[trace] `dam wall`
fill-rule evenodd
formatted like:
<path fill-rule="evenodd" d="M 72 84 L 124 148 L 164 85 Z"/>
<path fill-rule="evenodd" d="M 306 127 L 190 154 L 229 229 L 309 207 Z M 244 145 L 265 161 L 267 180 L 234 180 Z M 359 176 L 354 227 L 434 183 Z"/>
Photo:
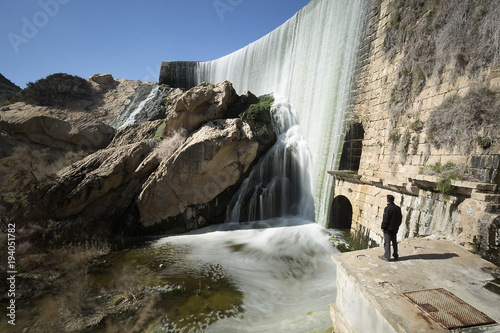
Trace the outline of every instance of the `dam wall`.
<path fill-rule="evenodd" d="M 233 53 L 212 61 L 195 63 L 177 62 L 164 62 L 160 74 L 159 83 L 188 88 L 192 85 L 203 82 L 216 83 L 228 79 L 239 94 L 247 90 L 258 96 L 271 93 L 285 97 L 295 109 L 302 134 L 307 142 L 313 161 L 313 167 L 310 171 L 312 179 L 311 183 L 315 206 L 315 221 L 319 224 L 326 226 L 329 213 L 329 203 L 331 199 L 333 180 L 327 173 L 338 165 L 340 156 L 339 152 L 345 133 L 345 116 L 352 87 L 359 47 L 359 43 L 362 38 L 364 14 L 370 1 L 360 0 L 349 1 L 343 0 L 335 1 L 313 0 L 285 23 L 264 37 Z"/>
<path fill-rule="evenodd" d="M 499 29 L 496 18 L 500 14 L 493 1 L 464 5 L 459 0 L 412 3 L 390 0 L 356 1 L 337 1 L 315 0 L 276 30 L 244 48 L 222 58 L 208 62 L 163 62 L 159 82 L 187 88 L 204 81 L 215 82 L 229 79 L 239 93 L 249 90 L 256 94 L 277 93 L 289 99 L 299 115 L 299 123 L 310 148 L 314 163 L 313 186 L 317 223 L 327 227 L 350 230 L 354 245 L 361 247 L 377 246 L 383 240 L 380 225 L 388 193 L 394 195 L 403 212 L 404 222 L 398 235 L 399 239 L 425 236 L 452 241 L 491 260 L 500 261 L 500 196 L 497 191 L 500 180 L 500 135 L 499 131 L 500 57 Z"/>

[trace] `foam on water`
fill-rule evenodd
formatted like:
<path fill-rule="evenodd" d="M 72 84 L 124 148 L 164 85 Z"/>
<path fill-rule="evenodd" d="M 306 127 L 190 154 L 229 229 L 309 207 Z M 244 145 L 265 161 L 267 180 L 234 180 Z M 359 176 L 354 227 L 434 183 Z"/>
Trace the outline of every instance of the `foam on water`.
<path fill-rule="evenodd" d="M 243 223 L 229 223 L 221 225 L 217 231 L 206 229 L 191 234 L 164 238 L 158 241 L 155 246 L 169 245 L 189 247 L 186 258 L 202 267 L 219 266 L 243 295 L 242 311 L 233 316 L 222 318 L 210 327 L 206 332 L 307 332 L 313 330 L 323 332 L 331 325 L 328 304 L 335 300 L 335 285 L 336 267 L 330 259 L 331 254 L 337 252 L 329 241 L 329 234 L 320 226 L 313 222 L 297 218 L 277 218 L 264 221 Z"/>

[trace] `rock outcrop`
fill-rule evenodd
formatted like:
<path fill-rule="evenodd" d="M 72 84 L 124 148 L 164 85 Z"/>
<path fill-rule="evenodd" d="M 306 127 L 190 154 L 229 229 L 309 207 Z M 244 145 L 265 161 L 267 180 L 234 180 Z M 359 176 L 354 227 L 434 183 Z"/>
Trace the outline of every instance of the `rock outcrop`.
<path fill-rule="evenodd" d="M 176 97 L 167 110 L 166 119 L 166 125 L 162 136 L 169 136 L 177 129 L 181 127 L 185 129 L 190 133 L 201 127 L 201 125 L 211 120 L 218 119 L 227 118 L 230 105 L 236 101 L 239 97 L 229 81 L 224 81 L 216 85 L 209 83 L 204 83 L 192 88 L 182 95 Z"/>
<path fill-rule="evenodd" d="M 158 169 L 147 180 L 138 199 L 138 206 L 141 218 L 141 223 L 145 226 L 150 226 L 181 214 L 185 213 L 188 207 L 208 204 L 228 188 L 238 183 L 254 161 L 257 155 L 258 142 L 253 140 L 253 135 L 249 126 L 240 119 L 229 119 L 210 122 L 206 124 L 189 138 L 171 157 L 163 161 Z M 206 219 L 198 217 L 195 222 L 199 225 Z"/>
<path fill-rule="evenodd" d="M 17 135 L 25 136 L 26 139 L 34 143 L 58 149 L 74 150 L 75 149 L 101 149 L 106 147 L 111 141 L 115 132 L 112 127 L 99 121 L 95 121 L 85 113 L 79 112 L 73 112 L 69 113 L 53 111 L 45 107 L 36 107 L 28 106 L 23 103 L 16 103 L 9 108 L 11 109 L 2 113 L 2 121 Z"/>
<path fill-rule="evenodd" d="M 50 207 L 52 217 L 59 219 L 77 215 L 107 217 L 113 217 L 119 215 L 130 205 L 146 176 L 157 166 L 154 162 L 144 165 L 143 161 L 151 152 L 156 145 L 155 141 L 150 140 L 128 145 L 100 150 L 73 165 L 62 172 L 55 183 L 48 189 L 44 207 Z"/>
<path fill-rule="evenodd" d="M 243 117 L 251 102 L 259 100 L 249 92 L 239 97 L 228 81 L 216 85 L 203 84 L 178 96 L 168 109 L 170 117 L 124 127 L 112 138 L 112 131 L 106 138 L 105 146 L 79 161 L 58 172 L 56 179 L 42 188 L 43 199 L 33 204 L 24 218 L 34 219 L 47 218 L 64 219 L 79 216 L 102 219 L 114 223 L 115 227 L 134 229 L 171 229 L 179 227 L 185 230 L 191 230 L 209 224 L 222 222 L 225 217 L 225 210 L 232 196 L 249 173 L 251 168 L 273 143 L 268 136 L 263 143 L 256 124 L 250 126 Z M 80 128 L 84 122 L 90 122 L 88 116 L 77 124 L 65 123 L 65 119 L 52 120 L 56 129 L 43 134 L 59 140 L 73 140 L 71 128 Z M 44 123 L 47 119 L 40 116 L 27 124 L 10 115 L 10 126 L 17 124 L 16 131 L 20 133 L 22 129 L 27 137 L 51 127 Z M 93 122 L 92 130 L 98 129 L 97 122 Z M 261 124 L 271 129 L 273 124 Z"/>

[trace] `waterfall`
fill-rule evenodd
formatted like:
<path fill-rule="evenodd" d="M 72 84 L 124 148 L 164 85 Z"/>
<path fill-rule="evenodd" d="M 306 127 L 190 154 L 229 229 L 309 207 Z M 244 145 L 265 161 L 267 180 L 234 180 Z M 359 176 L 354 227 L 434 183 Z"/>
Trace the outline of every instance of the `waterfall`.
<path fill-rule="evenodd" d="M 161 91 L 159 85 L 145 85 L 147 84 L 138 86 L 132 98 L 132 100 L 125 109 L 116 119 L 113 125 L 114 128 L 119 129 L 129 125 L 141 123 L 147 120 L 154 119 L 159 105 L 161 102 Z"/>
<path fill-rule="evenodd" d="M 312 194 L 310 168 L 312 163 L 310 153 L 297 122 L 296 112 L 284 97 L 275 95 L 275 101 L 272 107 L 272 112 L 278 137 L 277 141 L 253 169 L 249 176 L 245 180 L 229 205 L 227 222 L 238 222 L 266 220 L 271 218 L 294 215 L 310 220 L 314 220 L 314 204 Z"/>
<path fill-rule="evenodd" d="M 323 226 L 327 225 L 329 205 L 331 200 L 332 177 L 327 174 L 328 170 L 335 169 L 338 164 L 343 139 L 344 117 L 352 84 L 356 57 L 362 26 L 362 21 L 367 5 L 367 0 L 312 0 L 308 5 L 277 29 L 246 47 L 226 56 L 213 61 L 197 63 L 195 67 L 195 79 L 198 84 L 205 81 L 215 83 L 225 80 L 231 81 L 239 94 L 248 89 L 258 95 L 273 93 L 285 96 L 297 111 L 299 124 L 312 156 L 312 185 L 315 208 L 316 222 Z"/>

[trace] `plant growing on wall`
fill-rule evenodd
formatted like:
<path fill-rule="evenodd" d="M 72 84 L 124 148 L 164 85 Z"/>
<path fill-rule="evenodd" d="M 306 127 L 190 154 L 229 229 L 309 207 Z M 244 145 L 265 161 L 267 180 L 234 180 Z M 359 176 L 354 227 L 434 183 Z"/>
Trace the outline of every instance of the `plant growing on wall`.
<path fill-rule="evenodd" d="M 478 143 L 484 148 L 490 146 L 486 145 L 482 145 L 483 141 L 477 138 L 482 137 L 482 133 L 487 133 L 495 128 L 500 117 L 500 100 L 496 94 L 487 88 L 481 87 L 474 87 L 462 98 L 456 94 L 452 94 L 445 99 L 430 116 L 426 124 L 425 130 L 430 143 L 437 148 L 443 147 L 450 150 L 457 148 L 466 154 L 471 153 Z"/>
<path fill-rule="evenodd" d="M 457 164 L 448 160 L 444 165 L 439 162 L 437 162 L 431 165 L 421 168 L 420 173 L 422 174 L 433 175 L 438 177 L 434 189 L 439 192 L 445 195 L 449 195 L 453 189 L 452 180 L 465 180 L 476 181 L 477 179 L 473 176 L 470 168 L 464 164 Z"/>

